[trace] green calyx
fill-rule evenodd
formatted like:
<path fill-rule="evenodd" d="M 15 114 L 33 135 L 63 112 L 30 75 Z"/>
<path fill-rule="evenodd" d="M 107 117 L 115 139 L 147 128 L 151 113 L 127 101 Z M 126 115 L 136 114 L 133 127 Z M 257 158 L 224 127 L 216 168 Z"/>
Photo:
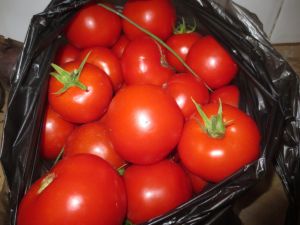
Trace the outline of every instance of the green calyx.
<path fill-rule="evenodd" d="M 44 178 L 43 179 L 41 182 L 40 188 L 38 189 L 37 194 L 41 194 L 53 181 L 56 177 L 56 174 L 55 173 L 51 173 L 49 174 Z"/>
<path fill-rule="evenodd" d="M 54 69 L 57 72 L 51 72 L 50 75 L 54 76 L 58 81 L 64 85 L 59 91 L 58 91 L 54 93 L 58 95 L 61 94 L 65 92 L 71 87 L 77 87 L 83 90 L 84 91 L 88 91 L 87 86 L 86 86 L 82 83 L 79 80 L 80 75 L 87 60 L 90 54 L 90 52 L 89 52 L 81 63 L 78 69 L 73 70 L 71 73 L 65 70 L 59 66 L 57 65 L 52 63 L 51 65 Z"/>
<path fill-rule="evenodd" d="M 223 122 L 223 118 L 222 113 L 223 115 L 222 108 L 222 104 L 220 100 L 219 102 L 219 106 L 217 115 L 214 115 L 209 118 L 207 116 L 204 112 L 199 104 L 192 98 L 192 100 L 198 112 L 204 123 L 204 126 L 198 121 L 201 127 L 207 134 L 213 138 L 223 138 L 225 134 L 227 124 L 228 125 L 232 122 L 227 123 Z"/>
<path fill-rule="evenodd" d="M 181 22 L 174 30 L 174 34 L 179 34 L 190 33 L 195 32 L 197 25 L 194 19 L 194 24 L 192 26 L 188 26 L 186 23 L 184 18 L 182 16 L 182 20 Z"/>

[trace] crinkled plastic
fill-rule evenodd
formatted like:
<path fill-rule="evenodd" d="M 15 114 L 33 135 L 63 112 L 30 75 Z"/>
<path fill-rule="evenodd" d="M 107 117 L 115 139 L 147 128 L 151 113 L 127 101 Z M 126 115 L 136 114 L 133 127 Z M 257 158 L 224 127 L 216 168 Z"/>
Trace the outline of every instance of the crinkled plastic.
<path fill-rule="evenodd" d="M 174 0 L 179 17 L 184 16 L 187 21 L 196 21 L 200 31 L 212 34 L 226 47 L 239 65 L 240 71 L 235 82 L 239 85 L 242 98 L 239 106 L 255 119 L 262 133 L 261 152 L 260 158 L 252 164 L 246 166 L 224 181 L 216 185 L 211 186 L 208 190 L 192 199 L 166 215 L 149 221 L 144 224 L 189 224 L 240 224 L 239 218 L 232 212 L 231 207 L 240 196 L 246 194 L 249 189 L 265 176 L 268 170 L 275 165 L 284 185 L 289 201 L 289 208 L 287 215 L 286 225 L 299 224 L 300 171 L 299 130 L 300 125 L 299 90 L 299 78 L 287 63 L 272 47 L 262 30 L 262 26 L 256 16 L 231 1 L 211 0 Z M 30 24 L 26 40 L 13 77 L 8 106 L 8 113 L 6 118 L 1 158 L 7 177 L 10 188 L 10 225 L 16 225 L 17 205 L 28 188 L 50 165 L 39 158 L 39 139 L 47 93 L 47 83 L 50 70 L 50 64 L 57 48 L 62 39 L 60 35 L 68 22 L 79 8 L 89 2 L 88 0 L 53 0 L 43 12 L 34 16 Z M 125 1 L 110 1 L 121 6 Z"/>

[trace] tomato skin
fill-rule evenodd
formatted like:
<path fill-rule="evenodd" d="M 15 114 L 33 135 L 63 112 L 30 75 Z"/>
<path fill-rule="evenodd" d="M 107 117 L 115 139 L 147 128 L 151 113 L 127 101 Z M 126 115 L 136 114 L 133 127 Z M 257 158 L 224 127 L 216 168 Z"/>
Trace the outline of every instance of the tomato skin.
<path fill-rule="evenodd" d="M 190 181 L 185 173 L 180 166 L 175 163 L 168 160 L 164 160 L 155 164 L 147 165 L 148 166 L 132 165 L 125 170 L 124 178 L 128 199 L 128 209 L 127 216 L 129 220 L 135 224 L 139 224 L 145 222 L 150 219 L 161 215 L 175 208 L 188 200 L 192 197 L 192 190 Z"/>
<path fill-rule="evenodd" d="M 150 164 L 160 161 L 170 153 L 179 141 L 184 121 L 183 116 L 175 102 L 171 97 L 166 94 L 159 87 L 151 85 L 132 85 L 123 88 L 116 94 L 111 103 L 107 112 L 105 121 L 107 126 L 110 131 L 110 135 L 116 150 L 124 160 L 138 164 Z"/>
<path fill-rule="evenodd" d="M 60 48 L 59 49 L 56 55 L 54 62 L 58 65 L 62 65 L 69 62 L 75 61 L 77 59 L 80 52 L 81 51 L 74 46 L 68 43 L 66 44 Z"/>
<path fill-rule="evenodd" d="M 90 51 L 91 53 L 86 62 L 96 66 L 100 69 L 104 71 L 111 81 L 115 91 L 119 89 L 121 86 L 123 82 L 122 70 L 121 65 L 119 60 L 110 49 L 103 47 L 95 47 L 91 48 L 87 48 L 81 51 L 80 55 L 79 56 L 79 60 L 82 61 Z"/>
<path fill-rule="evenodd" d="M 189 119 L 186 123 L 178 146 L 178 150 L 181 161 L 185 167 L 195 174 L 210 182 L 219 182 L 232 174 L 245 165 L 255 160 L 259 157 L 260 149 L 260 132 L 256 124 L 253 119 L 243 112 L 236 108 L 225 104 L 223 104 L 223 121 L 231 121 L 227 127 L 223 138 L 212 138 L 199 126 L 198 121 L 204 125 L 202 120 L 197 113 Z M 219 104 L 211 103 L 202 107 L 207 116 L 210 117 L 217 114 Z"/>
<path fill-rule="evenodd" d="M 41 154 L 43 158 L 51 160 L 56 159 L 65 144 L 66 141 L 68 137 L 71 133 L 75 127 L 75 125 L 64 120 L 63 119 L 60 115 L 53 111 L 50 106 L 48 106 L 45 113 L 45 117 L 43 122 L 43 126 L 41 134 Z"/>
<path fill-rule="evenodd" d="M 201 193 L 207 185 L 208 184 L 205 180 L 189 171 L 186 168 L 185 171 L 190 179 L 192 186 L 193 192 L 196 194 Z"/>
<path fill-rule="evenodd" d="M 170 78 L 168 82 L 164 86 L 166 93 L 173 97 L 185 117 L 188 118 L 196 109 L 191 99 L 191 96 L 197 102 L 202 105 L 203 104 L 207 104 L 209 100 L 209 91 L 201 80 L 196 78 L 192 75 L 188 73 L 180 73 L 182 74 L 177 74 Z"/>
<path fill-rule="evenodd" d="M 126 215 L 127 201 L 125 188 L 123 180 L 110 165 L 100 158 L 89 154 L 83 154 L 61 160 L 49 173 L 55 177 L 46 188 L 38 193 L 42 181 L 46 176 L 41 178 L 33 184 L 22 200 L 19 206 L 17 220 L 18 225 L 77 225 L 85 224 L 94 225 L 121 225 Z"/>
<path fill-rule="evenodd" d="M 126 84 L 130 85 L 135 84 L 151 84 L 160 86 L 166 82 L 174 73 L 173 69 L 163 62 L 161 61 L 165 59 L 165 49 L 154 40 L 147 36 L 144 36 L 131 41 L 128 45 L 122 56 L 121 62 L 123 73 L 124 80 Z"/>
<path fill-rule="evenodd" d="M 125 162 L 116 152 L 109 136 L 108 131 L 104 125 L 98 122 L 94 122 L 92 123 L 84 124 L 74 130 L 69 137 L 66 143 L 64 150 L 64 157 L 69 157 L 78 154 L 86 153 L 87 154 L 92 154 L 96 155 L 100 157 L 109 163 L 116 169 L 117 169 L 125 164 Z"/>
<path fill-rule="evenodd" d="M 130 41 L 125 35 L 121 35 L 121 36 L 118 40 L 114 45 L 112 48 L 112 50 L 119 59 L 121 58 L 127 46 Z"/>
<path fill-rule="evenodd" d="M 85 123 L 93 121 L 99 119 L 105 112 L 112 97 L 112 92 L 113 92 L 111 84 L 106 74 L 95 66 L 89 64 L 85 64 L 79 79 L 83 84 L 87 86 L 88 90 L 85 91 L 77 87 L 71 87 L 65 92 L 61 94 L 54 94 L 64 86 L 55 78 L 53 77 L 50 78 L 48 95 L 49 103 L 52 107 L 54 111 L 61 115 L 64 119 L 70 122 L 77 123 Z M 75 61 L 63 65 L 64 69 L 70 72 L 74 70 L 79 68 L 81 61 Z"/>
<path fill-rule="evenodd" d="M 141 26 L 157 36 L 163 40 L 166 40 L 172 33 L 175 25 L 176 19 L 176 13 L 175 9 L 170 1 L 154 0 L 144 0 L 142 1 L 127 1 L 124 6 L 123 14 Z M 144 35 L 144 33 L 129 23 L 123 20 L 122 25 L 125 35 L 131 40 Z"/>
<path fill-rule="evenodd" d="M 228 85 L 223 87 L 222 87 L 213 91 L 210 96 L 210 102 L 214 103 L 218 103 L 219 101 L 220 98 L 221 100 L 221 102 L 238 108 L 239 104 L 240 97 L 240 93 L 238 87 L 234 85 Z"/>
<path fill-rule="evenodd" d="M 78 48 L 84 48 L 96 46 L 110 47 L 116 42 L 120 35 L 121 31 L 121 21 L 120 17 L 99 6 L 96 4 L 89 4 L 78 11 L 72 19 L 69 24 L 66 30 L 66 34 L 68 41 Z"/>
<path fill-rule="evenodd" d="M 170 37 L 169 38 L 166 42 L 166 44 L 170 47 L 185 61 L 189 51 L 193 44 L 197 41 L 202 37 L 199 33 L 195 32 L 190 32 L 192 33 L 187 33 L 175 34 Z M 167 59 L 167 62 L 172 66 L 179 72 L 186 72 L 187 70 L 183 65 L 171 52 L 167 51 L 166 55 Z"/>
<path fill-rule="evenodd" d="M 214 89 L 219 88 L 226 85 L 236 76 L 238 69 L 237 65 L 226 50 L 220 45 L 214 37 L 208 35 L 198 40 L 191 48 L 187 56 L 186 61 L 189 66 L 206 82 L 209 87 Z"/>

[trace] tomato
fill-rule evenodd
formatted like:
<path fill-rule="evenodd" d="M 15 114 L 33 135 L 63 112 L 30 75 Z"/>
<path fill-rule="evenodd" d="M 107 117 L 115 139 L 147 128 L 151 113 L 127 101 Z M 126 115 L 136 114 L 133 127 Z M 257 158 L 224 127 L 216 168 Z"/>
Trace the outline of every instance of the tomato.
<path fill-rule="evenodd" d="M 190 199 L 192 195 L 192 190 L 190 181 L 185 173 L 180 166 L 173 162 L 166 160 L 154 164 L 145 166 L 137 165 L 132 165 L 125 170 L 124 179 L 127 192 L 128 202 L 128 209 L 127 216 L 129 220 L 135 224 L 139 224 L 145 222 L 150 219 L 164 214 Z"/>
<path fill-rule="evenodd" d="M 200 193 L 204 190 L 208 183 L 205 180 L 189 171 L 186 168 L 185 171 L 190 179 L 192 186 L 193 192 L 196 194 Z"/>
<path fill-rule="evenodd" d="M 62 65 L 69 62 L 75 61 L 77 59 L 80 52 L 81 51 L 72 45 L 68 43 L 69 44 L 66 44 L 60 48 L 59 49 L 56 55 L 54 62 L 59 65 Z"/>
<path fill-rule="evenodd" d="M 210 98 L 210 102 L 218 103 L 220 99 L 222 103 L 228 104 L 234 106 L 238 108 L 240 95 L 238 87 L 234 85 L 228 85 L 223 87 L 222 87 L 213 91 L 211 94 Z"/>
<path fill-rule="evenodd" d="M 210 88 L 216 89 L 229 84 L 232 79 L 236 76 L 238 69 L 237 65 L 229 54 L 217 41 L 214 37 L 208 35 L 198 40 L 191 48 L 187 56 L 186 61 L 189 66 L 204 80 Z"/>
<path fill-rule="evenodd" d="M 53 109 L 55 111 L 59 114 L 66 120 L 70 122 L 77 123 L 85 123 L 93 121 L 99 119 L 105 112 L 112 97 L 112 92 L 113 92 L 111 84 L 106 74 L 95 66 L 89 64 L 85 64 L 84 68 L 80 74 L 79 81 L 88 88 L 84 90 L 76 86 L 71 87 L 63 93 L 59 94 L 55 93 L 63 88 L 63 84 L 54 77 L 50 77 L 48 95 L 49 102 Z M 79 61 L 75 61 L 63 65 L 63 69 L 67 71 L 71 72 L 78 69 L 81 63 Z"/>
<path fill-rule="evenodd" d="M 175 101 L 157 86 L 149 85 L 132 85 L 123 88 L 116 94 L 111 103 L 107 112 L 105 120 L 110 133 L 111 138 L 116 150 L 124 160 L 138 164 L 148 164 L 157 162 L 161 160 L 169 154 L 177 144 L 180 138 L 184 120 L 182 114 Z"/>
<path fill-rule="evenodd" d="M 247 164 L 250 163 L 258 158 L 260 151 L 260 132 L 254 120 L 246 114 L 237 108 L 224 104 L 222 116 L 216 117 L 218 111 L 219 105 L 214 103 L 211 103 L 203 106 L 203 110 L 208 118 L 215 117 L 211 121 L 211 127 L 200 118 L 199 114 L 196 114 L 190 118 L 190 120 L 186 122 L 178 148 L 178 150 L 181 161 L 185 167 L 195 174 L 208 181 L 213 182 L 219 182 L 232 174 Z"/>
<path fill-rule="evenodd" d="M 192 98 L 200 104 L 204 104 L 208 103 L 209 99 L 209 91 L 201 80 L 196 78 L 192 75 L 188 73 L 183 73 L 181 74 L 177 74 L 170 78 L 168 82 L 164 86 L 166 93 L 173 97 L 180 108 L 186 119 L 195 111 L 195 107 L 191 99 Z"/>
<path fill-rule="evenodd" d="M 112 50 L 118 58 L 121 58 L 129 42 L 130 42 L 128 38 L 124 35 L 122 35 L 114 45 L 112 48 Z"/>
<path fill-rule="evenodd" d="M 124 6 L 123 14 L 130 19 L 144 28 L 156 35 L 161 39 L 166 40 L 172 33 L 175 26 L 176 18 L 176 13 L 175 9 L 172 4 L 170 0 L 145 0 L 141 1 L 127 1 Z M 128 38 L 132 40 L 145 34 L 134 26 L 127 22 L 128 21 L 123 20 L 123 28 L 124 32 Z"/>
<path fill-rule="evenodd" d="M 91 48 L 87 48 L 80 52 L 79 60 L 83 60 L 88 53 L 91 52 L 87 60 L 87 62 L 96 66 L 107 74 L 111 81 L 115 91 L 119 89 L 121 86 L 123 81 L 122 70 L 121 65 L 119 60 L 110 49 L 103 47 L 95 47 Z"/>
<path fill-rule="evenodd" d="M 190 32 L 192 33 L 181 33 L 172 35 L 166 42 L 166 44 L 170 47 L 185 61 L 189 51 L 193 44 L 197 41 L 202 37 L 199 33 L 195 32 Z M 167 56 L 167 62 L 172 66 L 179 72 L 186 72 L 187 70 L 183 65 L 171 52 L 167 51 L 166 58 Z"/>
<path fill-rule="evenodd" d="M 87 153 L 96 155 L 107 161 L 109 163 L 115 168 L 117 169 L 125 164 L 124 160 L 117 154 L 111 141 L 107 130 L 104 125 L 97 122 L 92 123 L 84 124 L 74 130 L 69 137 L 66 143 L 64 150 L 64 157 L 69 157 L 78 154 Z"/>
<path fill-rule="evenodd" d="M 78 11 L 69 23 L 65 33 L 67 38 L 70 43 L 79 48 L 84 48 L 96 46 L 110 47 L 116 42 L 120 35 L 122 26 L 120 17 L 113 13 L 101 7 L 96 4 L 89 4 Z"/>
<path fill-rule="evenodd" d="M 124 79 L 126 84 L 151 84 L 160 86 L 168 80 L 174 73 L 173 69 L 166 63 L 165 58 L 165 49 L 158 43 L 148 36 L 144 36 L 136 39 L 130 42 L 127 47 L 123 54 L 121 61 Z"/>
<path fill-rule="evenodd" d="M 33 184 L 20 203 L 17 216 L 17 225 L 77 225 L 81 224 L 96 225 L 121 225 L 126 215 L 127 201 L 125 187 L 121 178 L 110 165 L 100 158 L 89 154 L 83 154 L 61 160 L 50 172 Z"/>
<path fill-rule="evenodd" d="M 62 149 L 63 148 L 68 137 L 71 133 L 75 127 L 75 125 L 64 120 L 61 116 L 56 113 L 48 106 L 45 113 L 45 117 L 43 122 L 43 126 L 41 134 L 41 154 L 43 158 L 48 159 L 56 159 Z"/>

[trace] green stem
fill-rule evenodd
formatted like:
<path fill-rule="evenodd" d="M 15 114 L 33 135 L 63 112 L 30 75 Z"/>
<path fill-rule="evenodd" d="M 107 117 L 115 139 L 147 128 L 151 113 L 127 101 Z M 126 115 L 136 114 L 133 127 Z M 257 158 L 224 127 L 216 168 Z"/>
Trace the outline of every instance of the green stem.
<path fill-rule="evenodd" d="M 201 79 L 199 75 L 198 76 L 191 67 L 189 67 L 185 61 L 170 47 L 163 41 L 157 36 L 146 29 L 142 27 L 127 17 L 125 16 L 120 12 L 104 4 L 100 3 L 98 3 L 98 5 L 115 14 L 119 16 L 137 28 L 151 37 L 163 46 L 175 56 L 184 66 L 189 72 L 197 78 L 199 78 Z M 211 89 L 211 88 L 204 82 L 206 86 L 210 91 Z"/>

